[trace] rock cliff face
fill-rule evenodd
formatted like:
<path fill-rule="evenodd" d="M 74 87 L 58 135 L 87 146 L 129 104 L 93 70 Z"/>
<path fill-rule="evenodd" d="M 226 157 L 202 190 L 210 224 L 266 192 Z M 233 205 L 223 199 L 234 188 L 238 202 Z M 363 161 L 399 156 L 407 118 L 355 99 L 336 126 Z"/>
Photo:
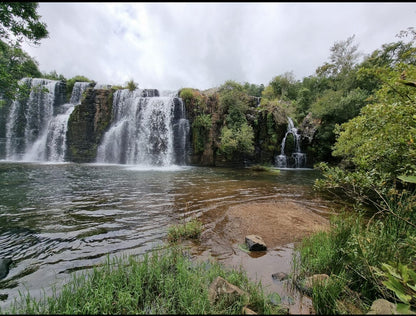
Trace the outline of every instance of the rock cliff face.
<path fill-rule="evenodd" d="M 112 118 L 112 103 L 114 90 L 108 89 L 98 89 L 88 88 L 82 101 L 74 110 L 71 115 L 68 122 L 67 143 L 68 148 L 66 160 L 74 162 L 83 163 L 94 162 L 96 157 L 97 148 L 103 135 L 110 123 Z"/>
<path fill-rule="evenodd" d="M 316 146 L 316 138 L 315 136 L 319 126 L 320 126 L 321 122 L 319 119 L 315 119 L 312 117 L 312 113 L 309 113 L 303 120 L 299 128 L 299 131 L 301 135 L 301 145 L 304 150 L 308 158 L 308 167 L 312 167 L 314 163 L 316 163 L 315 159 L 316 155 L 314 151 L 314 146 Z"/>
<path fill-rule="evenodd" d="M 246 122 L 253 128 L 253 138 L 254 152 L 251 154 L 237 154 L 230 158 L 223 155 L 219 150 L 221 142 L 221 129 L 226 125 L 228 113 L 224 112 L 221 107 L 220 101 L 221 97 L 217 90 L 211 90 L 203 92 L 195 89 L 185 88 L 180 93 L 180 97 L 183 99 L 191 126 L 191 136 L 192 147 L 191 164 L 207 166 L 240 166 L 257 163 L 266 164 L 274 164 L 274 158 L 280 151 L 281 141 L 285 134 L 287 127 L 287 117 L 285 111 L 280 107 L 272 105 L 268 105 L 258 106 L 258 98 L 247 96 L 243 97 L 240 101 L 244 103 L 246 109 L 244 113 Z"/>

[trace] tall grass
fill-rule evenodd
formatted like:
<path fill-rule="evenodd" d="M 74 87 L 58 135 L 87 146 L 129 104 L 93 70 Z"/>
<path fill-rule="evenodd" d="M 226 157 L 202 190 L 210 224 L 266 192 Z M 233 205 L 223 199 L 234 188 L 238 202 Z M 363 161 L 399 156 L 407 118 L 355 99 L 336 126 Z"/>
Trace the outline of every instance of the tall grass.
<path fill-rule="evenodd" d="M 337 290 L 314 288 L 314 309 L 331 313 L 342 312 L 334 302 L 348 299 L 350 291 L 359 294 L 363 306 L 368 307 L 376 298 L 387 298 L 398 301 L 396 296 L 383 285 L 382 281 L 375 271 L 381 268 L 383 263 L 389 263 L 395 267 L 399 264 L 407 265 L 415 271 L 416 257 L 416 211 L 415 194 L 409 192 L 394 193 L 384 198 L 378 206 L 378 211 L 370 219 L 361 212 L 354 214 L 341 214 L 331 219 L 331 230 L 327 232 L 321 232 L 304 239 L 298 248 L 299 256 L 294 258 L 294 279 L 301 279 L 309 275 L 323 273 L 342 281 L 343 286 Z M 332 299 L 328 300 L 328 295 L 332 295 Z"/>
<path fill-rule="evenodd" d="M 195 262 L 189 259 L 180 247 L 170 247 L 163 250 L 158 250 L 142 256 L 141 261 L 131 256 L 111 259 L 108 258 L 103 266 L 97 267 L 90 272 L 77 275 L 57 294 L 37 300 L 31 298 L 29 294 L 21 297 L 20 301 L 16 300 L 9 312 L 13 314 L 241 314 L 244 305 L 262 314 L 277 314 L 282 312 L 278 306 L 274 306 L 263 292 L 260 284 L 251 283 L 244 272 L 235 270 L 226 270 L 217 262 Z M 249 297 L 235 297 L 231 300 L 219 300 L 211 305 L 208 296 L 208 289 L 210 284 L 217 276 L 221 276 L 248 293 Z"/>
<path fill-rule="evenodd" d="M 197 239 L 200 235 L 203 229 L 203 225 L 202 222 L 195 218 L 190 220 L 190 221 L 170 226 L 168 228 L 167 238 L 169 242 L 174 243 L 186 239 Z"/>

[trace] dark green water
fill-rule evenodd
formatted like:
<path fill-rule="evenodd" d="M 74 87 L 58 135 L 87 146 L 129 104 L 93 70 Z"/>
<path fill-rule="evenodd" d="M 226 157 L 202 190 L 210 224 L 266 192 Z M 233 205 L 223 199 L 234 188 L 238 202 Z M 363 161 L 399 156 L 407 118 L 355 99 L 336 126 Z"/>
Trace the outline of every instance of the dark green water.
<path fill-rule="evenodd" d="M 312 208 L 327 206 L 327 201 L 317 198 L 312 189 L 313 180 L 320 174 L 313 170 L 283 170 L 277 175 L 243 169 L 234 170 L 222 168 L 180 167 L 141 169 L 123 165 L 70 164 L 40 164 L 0 162 L 0 259 L 9 258 L 13 261 L 7 276 L 0 281 L 0 294 L 8 298 L 0 302 L 0 307 L 5 309 L 20 292 L 30 291 L 33 296 L 41 295 L 44 289 L 48 294 L 54 284 L 59 285 L 70 278 L 72 272 L 89 268 L 105 259 L 107 255 L 141 254 L 164 243 L 168 226 L 176 223 L 184 217 L 201 216 L 208 218 L 218 210 L 239 203 L 272 199 L 286 199 L 300 201 Z"/>

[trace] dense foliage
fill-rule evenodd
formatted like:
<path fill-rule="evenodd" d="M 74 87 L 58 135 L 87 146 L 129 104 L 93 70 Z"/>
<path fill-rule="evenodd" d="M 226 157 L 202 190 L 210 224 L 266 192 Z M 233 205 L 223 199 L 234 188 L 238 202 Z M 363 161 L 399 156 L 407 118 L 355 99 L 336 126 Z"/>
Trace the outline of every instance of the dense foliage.
<path fill-rule="evenodd" d="M 316 181 L 316 188 L 329 190 L 337 194 L 341 193 L 355 202 L 356 213 L 334 218 L 331 231 L 318 234 L 304 240 L 299 249 L 301 256 L 297 277 L 317 273 L 325 273 L 331 276 L 327 284 L 314 286 L 313 291 L 314 306 L 320 313 L 351 313 L 351 306 L 359 307 L 359 312 L 367 311 L 372 302 L 379 297 L 397 303 L 397 311 L 404 314 L 416 309 L 416 203 L 415 199 L 416 149 L 415 141 L 416 133 L 416 60 L 415 33 L 412 28 L 400 35 L 412 35 L 412 41 L 387 44 L 365 59 L 357 71 L 357 80 L 366 83 L 360 86 L 368 92 L 367 104 L 360 110 L 358 115 L 344 123 L 335 125 L 336 142 L 333 147 L 333 155 L 341 158 L 341 164 L 332 167 L 325 163 L 319 165 L 323 172 L 324 178 Z"/>
<path fill-rule="evenodd" d="M 48 36 L 48 32 L 46 28 L 46 24 L 40 21 L 40 17 L 37 13 L 38 3 L 34 2 L 2 2 L 0 6 L 0 97 L 1 100 L 14 98 L 18 88 L 18 80 L 24 77 L 39 77 L 40 75 L 37 64 L 31 57 L 21 50 L 20 43 L 24 40 L 28 41 L 34 44 L 39 44 L 40 40 Z"/>

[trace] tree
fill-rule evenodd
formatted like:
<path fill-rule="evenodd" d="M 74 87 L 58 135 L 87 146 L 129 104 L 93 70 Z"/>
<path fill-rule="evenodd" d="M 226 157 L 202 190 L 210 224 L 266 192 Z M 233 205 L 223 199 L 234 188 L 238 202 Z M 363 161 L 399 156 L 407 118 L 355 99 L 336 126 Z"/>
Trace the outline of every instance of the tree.
<path fill-rule="evenodd" d="M 40 39 L 47 37 L 48 33 L 46 29 L 46 24 L 39 21 L 40 17 L 37 13 L 38 3 L 32 2 L 2 2 L 0 5 L 0 98 L 0 106 L 2 106 L 5 99 L 14 100 L 18 87 L 18 81 L 24 77 L 28 76 L 33 77 L 40 76 L 37 63 L 31 57 L 21 50 L 20 45 L 24 39 L 36 45 L 39 44 Z"/>
<path fill-rule="evenodd" d="M 376 66 L 376 74 L 382 84 L 378 90 L 371 97 L 372 102 L 362 108 L 359 115 L 337 127 L 335 131 L 337 136 L 332 155 L 343 158 L 343 168 L 329 168 L 324 166 L 324 180 L 318 182 L 320 186 L 328 188 L 338 188 L 360 200 L 364 200 L 369 196 L 373 199 L 377 199 L 375 192 L 386 193 L 390 188 L 395 188 L 399 177 L 404 176 L 416 177 L 416 109 L 415 105 L 416 89 L 411 85 L 404 84 L 402 78 L 404 73 L 409 81 L 416 81 L 416 65 L 407 59 L 407 54 L 401 54 L 402 58 L 396 60 L 396 56 L 390 60 L 394 63 L 386 62 L 383 67 Z M 357 93 L 348 100 L 353 103 L 360 99 L 360 95 Z"/>
<path fill-rule="evenodd" d="M 269 84 L 269 89 L 267 92 L 265 89 L 265 95 L 272 99 L 277 98 L 281 100 L 295 100 L 297 96 L 299 86 L 299 82 L 296 81 L 293 72 L 287 72 L 282 75 L 277 76 L 273 78 L 273 79 Z"/>
<path fill-rule="evenodd" d="M 0 99 L 13 99 L 18 88 L 18 80 L 24 77 L 40 77 L 41 74 L 38 68 L 37 62 L 18 47 L 12 47 L 1 41 L 0 42 Z M 0 106 L 2 106 L 1 102 Z"/>
<path fill-rule="evenodd" d="M 3 41 L 7 42 L 9 45 L 13 46 L 20 43 L 25 39 L 37 45 L 41 39 L 46 38 L 48 34 L 45 23 L 40 21 L 41 16 L 37 14 L 38 4 L 37 2 L 2 2 L 0 5 L 0 35 Z"/>
<path fill-rule="evenodd" d="M 354 39 L 355 35 L 352 35 L 344 41 L 336 42 L 334 44 L 330 49 L 331 53 L 330 58 L 330 63 L 326 63 L 322 66 L 317 69 L 316 72 L 319 75 L 333 77 L 338 75 L 344 73 L 351 71 L 356 64 L 360 55 L 358 51 L 358 45 L 353 44 Z"/>

